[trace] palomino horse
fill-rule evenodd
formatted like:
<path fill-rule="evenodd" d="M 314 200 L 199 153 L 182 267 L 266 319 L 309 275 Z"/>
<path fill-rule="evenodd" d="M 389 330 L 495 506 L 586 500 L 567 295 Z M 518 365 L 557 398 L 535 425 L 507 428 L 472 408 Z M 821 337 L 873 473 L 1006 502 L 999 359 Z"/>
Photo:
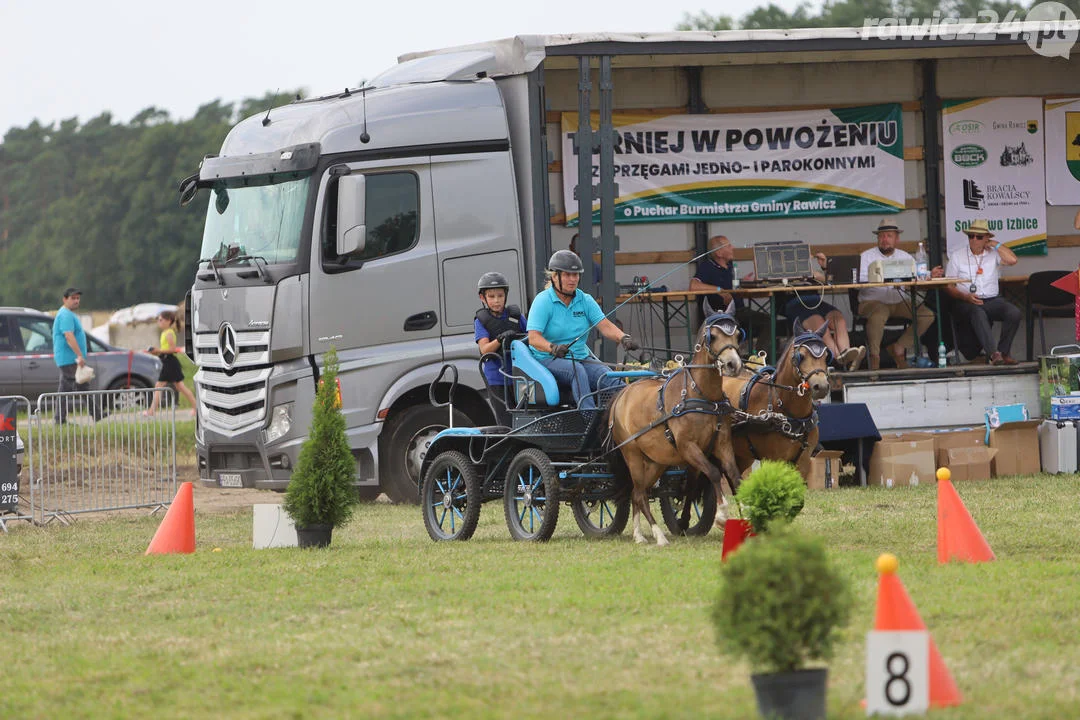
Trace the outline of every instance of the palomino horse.
<path fill-rule="evenodd" d="M 733 493 L 740 478 L 731 443 L 730 406 L 724 395 L 723 375 L 737 376 L 743 367 L 738 346 L 739 327 L 730 315 L 716 314 L 706 319 L 699 333 L 691 363 L 666 378 L 650 378 L 633 382 L 613 399 L 607 410 L 607 422 L 617 451 L 611 453 L 613 471 L 617 478 L 632 481 L 633 533 L 636 542 L 647 542 L 640 528 L 640 516 L 644 514 L 658 545 L 669 544 L 664 531 L 655 521 L 649 507 L 648 492 L 668 467 L 685 464 L 708 477 L 715 487 L 717 498 L 722 498 L 721 473 L 706 457 L 709 452 L 718 457 Z"/>
<path fill-rule="evenodd" d="M 830 391 L 829 377 L 830 353 L 819 332 L 807 332 L 792 339 L 781 355 L 771 375 L 766 371 L 755 373 L 744 371 L 740 376 L 725 383 L 724 390 L 731 404 L 741 412 L 737 413 L 733 433 L 733 445 L 739 472 L 745 471 L 757 459 L 782 460 L 797 464 L 803 453 L 816 447 L 818 440 L 817 415 L 814 402 L 823 399 Z M 727 451 L 718 445 L 714 453 Z"/>

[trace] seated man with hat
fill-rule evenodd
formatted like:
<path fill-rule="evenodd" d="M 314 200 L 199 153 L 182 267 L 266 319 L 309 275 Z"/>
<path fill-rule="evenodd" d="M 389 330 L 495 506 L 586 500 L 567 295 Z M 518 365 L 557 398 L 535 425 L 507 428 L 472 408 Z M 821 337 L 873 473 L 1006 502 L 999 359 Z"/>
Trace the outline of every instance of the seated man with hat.
<path fill-rule="evenodd" d="M 880 349 L 884 334 L 885 325 L 891 316 L 914 320 L 914 330 L 920 338 L 934 321 L 934 313 L 924 305 L 919 305 L 914 318 L 910 293 L 905 289 L 893 287 L 862 288 L 858 295 L 858 314 L 866 318 L 867 346 L 870 370 L 880 369 Z M 911 255 L 898 247 L 900 230 L 895 223 L 883 219 L 874 232 L 877 238 L 877 246 L 862 252 L 860 261 L 859 282 L 868 282 L 869 265 L 876 260 L 899 259 L 914 261 Z M 914 335 L 906 329 L 901 338 L 887 349 L 893 357 L 897 368 L 907 368 L 907 353 L 914 347 Z M 938 266 L 931 270 L 932 277 L 940 277 L 944 275 L 943 269 Z"/>
<path fill-rule="evenodd" d="M 950 254 L 947 273 L 949 277 L 964 278 L 964 282 L 946 288 L 946 292 L 956 300 L 954 311 L 958 324 L 971 328 L 991 365 L 1014 365 L 1018 363 L 1010 355 L 1011 346 L 1022 319 L 1021 311 L 999 295 L 999 266 L 1014 266 L 1019 260 L 1008 247 L 992 240 L 993 236 L 985 220 L 975 220 L 964 232 L 968 237 L 968 246 L 963 251 Z M 994 342 L 991 324 L 995 319 L 1002 322 L 1000 342 Z"/>

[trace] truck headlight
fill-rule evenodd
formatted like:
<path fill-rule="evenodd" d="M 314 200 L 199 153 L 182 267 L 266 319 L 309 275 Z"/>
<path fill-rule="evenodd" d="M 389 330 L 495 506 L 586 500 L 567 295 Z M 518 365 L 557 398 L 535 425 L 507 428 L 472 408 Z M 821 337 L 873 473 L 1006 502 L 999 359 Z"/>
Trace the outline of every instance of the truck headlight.
<path fill-rule="evenodd" d="M 275 406 L 271 415 L 271 421 L 264 433 L 264 444 L 270 444 L 287 435 L 291 428 L 291 414 L 293 403 L 289 402 Z"/>

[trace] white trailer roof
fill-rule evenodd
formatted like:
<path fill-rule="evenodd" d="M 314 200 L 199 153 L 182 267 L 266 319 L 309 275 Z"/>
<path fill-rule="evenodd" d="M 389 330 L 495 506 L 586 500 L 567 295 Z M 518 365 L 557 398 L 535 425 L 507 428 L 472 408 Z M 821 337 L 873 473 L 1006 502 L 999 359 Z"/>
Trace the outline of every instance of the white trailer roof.
<path fill-rule="evenodd" d="M 818 60 L 822 54 L 848 54 L 850 59 L 872 59 L 884 51 L 894 56 L 917 57 L 953 57 L 985 54 L 995 45 L 1006 54 L 1028 53 L 1026 37 L 1036 35 L 1044 25 L 1038 22 L 953 24 L 931 25 L 908 24 L 900 27 L 892 18 L 868 27 L 763 30 L 703 31 L 681 31 L 642 33 L 591 33 L 518 36 L 462 46 L 408 53 L 399 57 L 399 63 L 423 57 L 467 51 L 486 51 L 495 58 L 487 74 L 496 77 L 529 73 L 547 58 L 586 55 L 639 56 L 641 65 L 671 65 L 671 59 L 656 58 L 665 55 L 697 55 L 692 64 L 721 64 L 723 55 L 755 53 L 759 62 L 776 62 L 775 53 L 812 53 L 814 57 L 800 58 L 803 63 Z M 1080 32 L 1080 21 L 1072 20 L 1061 26 L 1066 33 Z M 706 62 L 709 56 L 717 56 L 713 63 Z"/>

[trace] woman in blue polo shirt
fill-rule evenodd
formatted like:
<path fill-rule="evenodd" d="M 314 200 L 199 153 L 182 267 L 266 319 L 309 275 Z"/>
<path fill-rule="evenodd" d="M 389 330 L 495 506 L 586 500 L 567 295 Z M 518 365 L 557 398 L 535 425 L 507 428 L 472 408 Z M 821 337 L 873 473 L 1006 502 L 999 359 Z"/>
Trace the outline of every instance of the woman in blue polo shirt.
<path fill-rule="evenodd" d="M 591 296 L 577 289 L 583 267 L 580 258 L 571 250 L 559 250 L 551 256 L 547 268 L 549 280 L 548 286 L 536 296 L 529 310 L 527 325 L 530 350 L 537 359 L 550 370 L 558 383 L 571 388 L 574 399 L 580 409 L 595 409 L 595 401 L 589 394 L 595 390 L 618 386 L 621 380 L 603 377 L 609 369 L 599 361 L 581 362 L 589 357 L 586 341 L 589 329 L 594 325 L 603 337 L 618 342 L 627 351 L 637 351 L 640 346 L 606 317 L 600 307 Z"/>

